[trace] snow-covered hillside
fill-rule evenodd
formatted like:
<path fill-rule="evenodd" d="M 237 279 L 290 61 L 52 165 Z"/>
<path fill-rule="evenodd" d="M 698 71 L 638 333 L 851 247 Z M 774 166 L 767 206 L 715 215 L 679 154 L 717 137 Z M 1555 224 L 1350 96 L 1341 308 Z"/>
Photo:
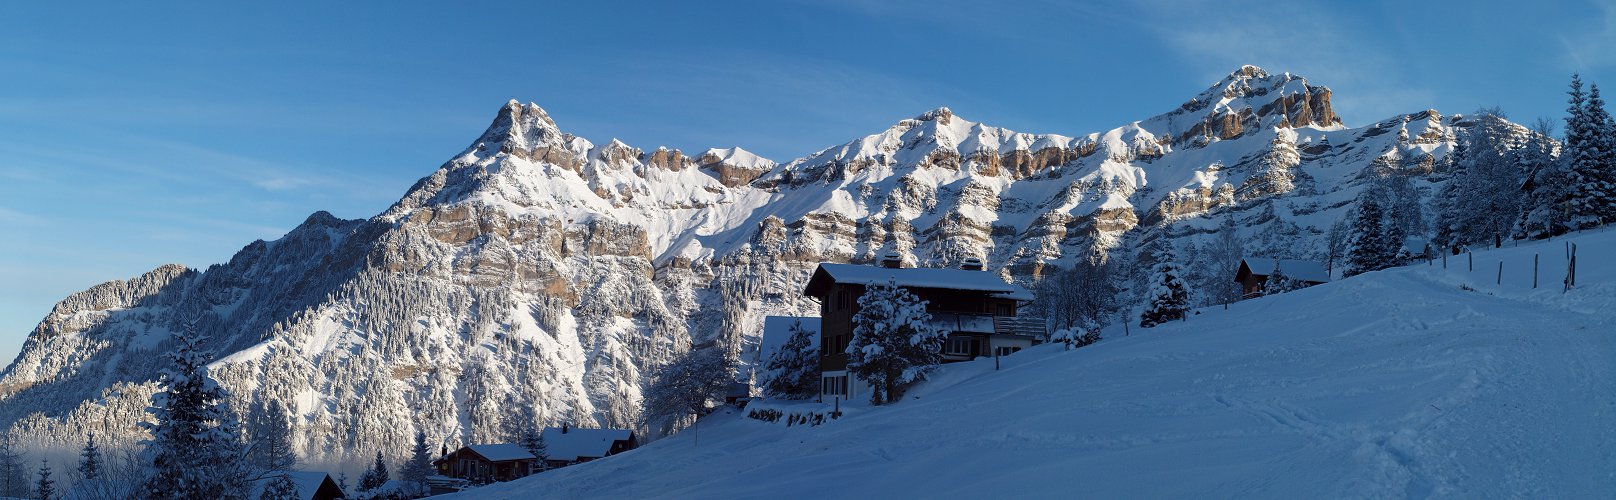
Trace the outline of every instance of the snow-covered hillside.
<path fill-rule="evenodd" d="M 698 434 L 690 431 L 625 454 L 467 493 L 464 498 L 628 498 L 901 497 L 1194 498 L 1602 498 L 1616 490 L 1616 260 L 1616 231 L 1578 235 L 1578 288 L 1562 294 L 1566 242 L 1554 241 L 1476 253 L 1473 272 L 1465 256 L 1384 271 L 1284 294 L 1201 311 L 1187 320 L 1152 329 L 1116 330 L 1098 344 L 1069 352 L 1047 345 L 1005 358 L 998 372 L 990 361 L 949 365 L 899 404 L 876 408 L 852 406 L 844 418 L 817 426 L 792 426 L 746 418 L 732 409 L 705 419 Z M 1540 259 L 1540 287 L 1531 288 L 1533 255 Z M 1504 263 L 1502 285 L 1496 285 L 1499 261 Z"/>
<path fill-rule="evenodd" d="M 1385 177 L 1406 180 L 1406 234 L 1423 234 L 1425 200 L 1447 177 L 1444 160 L 1476 120 L 1424 111 L 1348 128 L 1331 111 L 1330 90 L 1294 75 L 1245 66 L 1170 111 L 1104 131 L 1071 135 L 1022 133 L 971 121 L 940 108 L 799 159 L 777 163 L 735 147 L 709 149 L 696 158 L 668 148 L 641 149 L 614 139 L 596 142 L 567 133 L 538 105 L 507 102 L 472 144 L 417 182 L 397 203 L 369 220 L 342 220 L 320 211 L 278 240 L 250 242 L 228 262 L 198 270 L 171 264 L 127 281 L 111 281 L 63 299 L 30 335 L 17 359 L 0 374 L 0 425 L 35 447 L 77 448 L 87 427 L 112 443 L 132 443 L 145 432 L 136 427 L 175 331 L 195 331 L 238 413 L 277 398 L 292 410 L 299 453 L 312 461 L 365 461 L 378 449 L 398 459 L 417 430 L 446 445 L 506 440 L 523 424 L 640 427 L 648 375 L 694 346 L 707 346 L 748 361 L 766 314 L 811 314 L 817 307 L 797 293 L 818 262 L 865 262 L 891 250 L 912 264 L 948 267 L 975 256 L 1007 280 L 1034 281 L 1049 267 L 1100 254 L 1131 263 L 1148 242 L 1167 240 L 1187 249 L 1216 234 L 1237 233 L 1246 255 L 1323 260 L 1332 223 L 1345 218 L 1367 186 Z"/>

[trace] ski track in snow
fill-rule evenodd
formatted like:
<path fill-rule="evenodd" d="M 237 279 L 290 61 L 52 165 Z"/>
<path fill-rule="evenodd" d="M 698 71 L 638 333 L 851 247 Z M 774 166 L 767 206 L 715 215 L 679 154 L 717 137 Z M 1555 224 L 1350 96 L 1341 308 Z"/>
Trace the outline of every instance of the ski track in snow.
<path fill-rule="evenodd" d="M 895 406 L 877 408 L 845 402 L 849 416 L 817 427 L 788 427 L 751 420 L 730 409 L 703 420 L 700 431 L 690 430 L 623 455 L 466 493 L 476 498 L 561 497 L 865 497 L 876 495 L 963 497 L 1462 498 L 1501 497 L 1606 497 L 1616 490 L 1616 340 L 1609 310 L 1587 306 L 1610 303 L 1612 272 L 1590 257 L 1581 289 L 1565 294 L 1520 283 L 1493 284 L 1493 274 L 1422 264 L 1216 309 L 1155 329 L 1107 332 L 1107 341 L 1073 352 L 1046 345 L 1003 359 L 1004 368 L 996 373 L 991 360 L 949 365 Z M 1616 231 L 1582 237 L 1584 255 L 1616 255 Z M 1477 254 L 1478 259 L 1528 259 L 1558 242 Z M 1455 284 L 1487 281 L 1468 292 Z M 788 406 L 824 410 L 814 402 Z"/>

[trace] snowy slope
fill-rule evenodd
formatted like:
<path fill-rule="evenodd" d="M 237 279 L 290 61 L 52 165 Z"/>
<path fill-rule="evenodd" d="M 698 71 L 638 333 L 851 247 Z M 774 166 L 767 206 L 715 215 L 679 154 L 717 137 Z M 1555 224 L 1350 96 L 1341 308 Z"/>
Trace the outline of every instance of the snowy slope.
<path fill-rule="evenodd" d="M 1071 351 L 1048 345 L 1005 358 L 1003 371 L 993 371 L 991 362 L 949 365 L 900 404 L 883 408 L 854 407 L 845 418 L 815 427 L 763 423 L 726 410 L 701 422 L 699 445 L 690 431 L 619 456 L 466 493 L 465 498 L 519 498 L 534 495 L 587 498 L 684 497 L 751 498 L 798 496 L 849 498 L 895 495 L 906 497 L 1283 498 L 1555 498 L 1606 498 L 1616 487 L 1616 264 L 1616 231 L 1579 235 L 1579 288 L 1562 294 L 1557 270 L 1536 291 L 1530 287 L 1530 263 L 1538 253 L 1544 269 L 1564 270 L 1563 241 L 1478 253 L 1473 273 L 1461 258 L 1379 272 L 1286 294 L 1203 311 L 1189 320 L 1122 336 L 1119 330 L 1092 347 Z M 1494 285 L 1498 261 L 1505 262 L 1505 283 Z"/>

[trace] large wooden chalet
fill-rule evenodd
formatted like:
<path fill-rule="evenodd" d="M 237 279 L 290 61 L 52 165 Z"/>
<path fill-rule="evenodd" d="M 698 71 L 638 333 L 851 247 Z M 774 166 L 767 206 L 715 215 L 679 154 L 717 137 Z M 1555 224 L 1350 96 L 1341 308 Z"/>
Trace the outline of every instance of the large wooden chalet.
<path fill-rule="evenodd" d="M 943 347 L 943 362 L 966 361 L 981 356 L 1006 355 L 1032 345 L 1044 336 L 1046 329 L 1043 318 L 1025 318 L 1017 315 L 1020 307 L 1033 299 L 1032 293 L 1020 286 L 1006 282 L 994 273 L 984 271 L 980 261 L 969 258 L 961 269 L 903 268 L 896 256 L 888 255 L 879 266 L 847 264 L 820 263 L 802 293 L 820 302 L 820 341 L 821 395 L 826 398 L 839 397 L 846 399 L 860 395 L 868 390 L 849 377 L 846 369 L 848 357 L 845 351 L 853 335 L 852 318 L 858 310 L 858 300 L 869 284 L 891 282 L 924 300 L 934 323 L 949 332 Z"/>
<path fill-rule="evenodd" d="M 560 427 L 547 427 L 540 433 L 546 447 L 544 464 L 519 443 L 504 443 L 467 445 L 432 462 L 440 475 L 478 482 L 510 481 L 544 470 L 590 461 L 632 449 L 638 445 L 634 432 L 624 429 L 579 429 L 564 425 Z"/>
<path fill-rule="evenodd" d="M 1258 297 L 1264 294 L 1265 285 L 1274 271 L 1278 270 L 1286 276 L 1304 283 L 1309 286 L 1330 282 L 1330 274 L 1324 265 L 1316 261 L 1260 258 L 1247 258 L 1241 261 L 1235 280 L 1242 285 L 1242 298 Z"/>

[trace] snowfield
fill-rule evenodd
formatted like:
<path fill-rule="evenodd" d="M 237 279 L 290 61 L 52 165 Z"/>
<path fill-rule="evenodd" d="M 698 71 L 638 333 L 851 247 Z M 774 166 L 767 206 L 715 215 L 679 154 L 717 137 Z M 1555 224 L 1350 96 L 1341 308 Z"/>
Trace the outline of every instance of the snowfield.
<path fill-rule="evenodd" d="M 765 422 L 726 409 L 703 420 L 698 434 L 689 430 L 622 455 L 460 494 L 477 498 L 575 497 L 840 498 L 901 497 L 1282 498 L 1609 498 L 1616 490 L 1616 269 L 1616 230 L 1580 235 L 1578 288 L 1562 294 L 1566 244 L 1560 240 L 1478 253 L 1471 272 L 1465 256 L 1369 274 L 1291 293 L 1202 311 L 1188 320 L 1151 329 L 1111 330 L 1099 344 L 1073 351 L 1045 345 L 1003 359 L 1001 371 L 990 360 L 948 365 L 894 406 L 871 408 L 854 403 L 845 417 L 813 428 Z M 1540 288 L 1531 289 L 1532 255 L 1541 255 Z M 1503 285 L 1495 284 L 1499 261 L 1504 262 Z"/>

